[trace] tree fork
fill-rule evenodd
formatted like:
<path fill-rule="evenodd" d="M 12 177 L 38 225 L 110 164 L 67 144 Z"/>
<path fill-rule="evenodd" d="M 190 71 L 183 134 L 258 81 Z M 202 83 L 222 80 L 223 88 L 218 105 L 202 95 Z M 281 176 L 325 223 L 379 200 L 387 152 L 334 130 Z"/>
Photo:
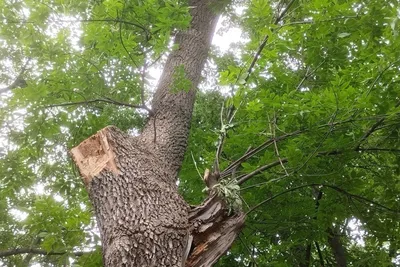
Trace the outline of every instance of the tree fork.
<path fill-rule="evenodd" d="M 192 20 L 190 28 L 176 34 L 175 43 L 179 48 L 169 55 L 152 102 L 152 114 L 141 135 L 134 137 L 125 134 L 113 126 L 106 127 L 71 150 L 72 157 L 79 169 L 95 211 L 103 245 L 103 261 L 105 266 L 209 266 L 216 262 L 230 247 L 244 223 L 245 214 L 228 215 L 225 202 L 216 196 L 210 196 L 202 205 L 191 210 L 188 205 L 178 193 L 176 182 L 177 174 L 182 163 L 186 147 L 196 90 L 207 55 L 218 18 L 218 13 L 215 9 L 220 2 L 216 0 L 192 0 L 188 2 L 191 9 Z M 183 66 L 186 77 L 192 85 L 188 92 L 171 92 L 174 82 L 173 77 L 176 67 Z"/>
<path fill-rule="evenodd" d="M 185 266 L 211 266 L 227 251 L 244 225 L 245 216 L 242 212 L 229 216 L 224 200 L 212 194 L 202 205 L 193 208 L 189 211 L 187 205 L 177 192 L 177 185 L 169 183 L 168 175 L 163 171 L 162 162 L 156 162 L 152 153 L 142 148 L 137 142 L 137 138 L 128 136 L 115 127 L 111 126 L 103 129 L 71 150 L 72 157 L 78 167 L 95 209 L 103 243 L 103 259 L 106 266 L 113 266 L 117 264 L 124 266 L 179 266 L 187 258 Z"/>

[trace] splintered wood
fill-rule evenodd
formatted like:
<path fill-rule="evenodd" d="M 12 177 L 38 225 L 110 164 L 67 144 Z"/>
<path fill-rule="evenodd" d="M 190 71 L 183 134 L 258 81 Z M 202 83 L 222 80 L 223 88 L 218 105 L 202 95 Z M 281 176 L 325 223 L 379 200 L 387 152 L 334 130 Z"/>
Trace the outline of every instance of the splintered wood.
<path fill-rule="evenodd" d="M 93 177 L 94 177 L 98 174 L 105 169 L 110 171 L 116 174 L 120 174 L 115 162 L 115 155 L 109 144 L 107 137 L 108 127 L 101 130 L 94 135 L 90 137 L 71 150 L 71 154 L 76 165 L 77 165 L 83 180 L 86 186 L 89 184 Z"/>

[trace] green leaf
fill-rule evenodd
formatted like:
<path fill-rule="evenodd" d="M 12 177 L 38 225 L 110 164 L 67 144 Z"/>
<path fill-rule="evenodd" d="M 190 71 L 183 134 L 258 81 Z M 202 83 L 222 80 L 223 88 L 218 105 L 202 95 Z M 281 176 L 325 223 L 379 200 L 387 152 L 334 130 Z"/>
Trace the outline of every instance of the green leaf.
<path fill-rule="evenodd" d="M 351 33 L 343 32 L 344 33 L 340 33 L 336 36 L 338 36 L 338 38 L 343 38 L 347 37 L 351 35 Z"/>

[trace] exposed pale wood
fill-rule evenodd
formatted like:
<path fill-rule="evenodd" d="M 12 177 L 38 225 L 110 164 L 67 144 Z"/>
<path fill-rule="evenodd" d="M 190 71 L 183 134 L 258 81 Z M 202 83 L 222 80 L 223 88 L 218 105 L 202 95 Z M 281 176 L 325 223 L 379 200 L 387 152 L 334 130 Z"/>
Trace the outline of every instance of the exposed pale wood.
<path fill-rule="evenodd" d="M 188 267 L 203 267 L 212 266 L 229 249 L 244 225 L 246 215 L 241 212 L 229 216 L 226 203 L 220 198 L 215 195 L 213 195 L 201 205 L 192 209 L 189 213 L 189 220 L 191 227 L 191 234 L 193 238 L 191 246 L 191 252 L 187 260 L 186 265 Z"/>
<path fill-rule="evenodd" d="M 107 132 L 109 128 L 108 127 L 99 131 L 99 132 L 87 139 L 71 150 L 71 154 L 79 170 L 85 185 L 89 185 L 89 184 L 93 177 L 97 175 L 104 169 L 106 169 L 116 174 L 120 174 L 121 173 L 118 169 L 115 163 L 115 154 L 109 145 L 107 138 Z"/>

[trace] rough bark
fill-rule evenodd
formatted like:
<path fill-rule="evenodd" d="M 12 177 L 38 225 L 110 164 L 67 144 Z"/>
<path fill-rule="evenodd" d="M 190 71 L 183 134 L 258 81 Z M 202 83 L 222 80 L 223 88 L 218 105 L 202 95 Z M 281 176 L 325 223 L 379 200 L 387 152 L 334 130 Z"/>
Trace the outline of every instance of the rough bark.
<path fill-rule="evenodd" d="M 171 174 L 163 163 L 157 160 L 153 153 L 139 144 L 138 140 L 130 137 L 113 127 L 107 127 L 94 136 L 88 139 L 72 150 L 73 155 L 86 185 L 91 201 L 94 207 L 102 240 L 103 250 L 103 260 L 105 266 L 181 266 L 183 259 L 183 252 L 186 245 L 188 226 L 188 207 L 177 191 L 176 185 L 170 182 L 172 179 Z"/>
<path fill-rule="evenodd" d="M 187 204 L 178 193 L 176 184 L 177 174 L 182 163 L 186 147 L 196 90 L 208 52 L 218 16 L 214 8 L 217 0 L 190 0 L 192 20 L 190 28 L 176 35 L 175 43 L 180 47 L 169 55 L 152 103 L 152 114 L 141 135 L 134 138 L 129 136 L 112 126 L 105 128 L 70 151 L 80 171 L 95 210 L 102 240 L 104 266 L 211 266 L 229 248 L 244 223 L 244 214 L 228 216 L 223 199 L 212 196 L 202 205 L 191 210 Z M 184 67 L 186 78 L 192 83 L 189 91 L 172 92 L 176 67 Z"/>
<path fill-rule="evenodd" d="M 157 161 L 154 154 L 145 149 L 138 140 L 123 133 L 115 127 L 107 127 L 88 139 L 72 150 L 74 160 L 78 166 L 95 210 L 101 234 L 103 246 L 103 258 L 105 266 L 211 266 L 227 251 L 244 225 L 245 215 L 240 213 L 229 216 L 224 200 L 212 194 L 203 204 L 190 210 L 187 205 L 178 193 L 176 184 L 170 182 L 171 178 L 168 173 L 164 171 L 168 167 Z"/>
<path fill-rule="evenodd" d="M 192 8 L 192 21 L 190 29 L 177 34 L 175 38 L 175 43 L 179 48 L 171 53 L 167 60 L 152 102 L 152 109 L 154 114 L 146 125 L 140 139 L 156 154 L 154 155 L 166 162 L 170 170 L 176 174 L 181 166 L 185 151 L 197 86 L 200 80 L 203 67 L 207 57 L 212 38 L 218 18 L 217 12 L 213 7 L 219 2 L 216 0 L 192 0 L 189 4 Z M 182 66 L 184 67 L 186 77 L 192 85 L 189 92 L 182 91 L 176 92 L 171 91 L 174 84 L 174 74 L 176 68 Z"/>

